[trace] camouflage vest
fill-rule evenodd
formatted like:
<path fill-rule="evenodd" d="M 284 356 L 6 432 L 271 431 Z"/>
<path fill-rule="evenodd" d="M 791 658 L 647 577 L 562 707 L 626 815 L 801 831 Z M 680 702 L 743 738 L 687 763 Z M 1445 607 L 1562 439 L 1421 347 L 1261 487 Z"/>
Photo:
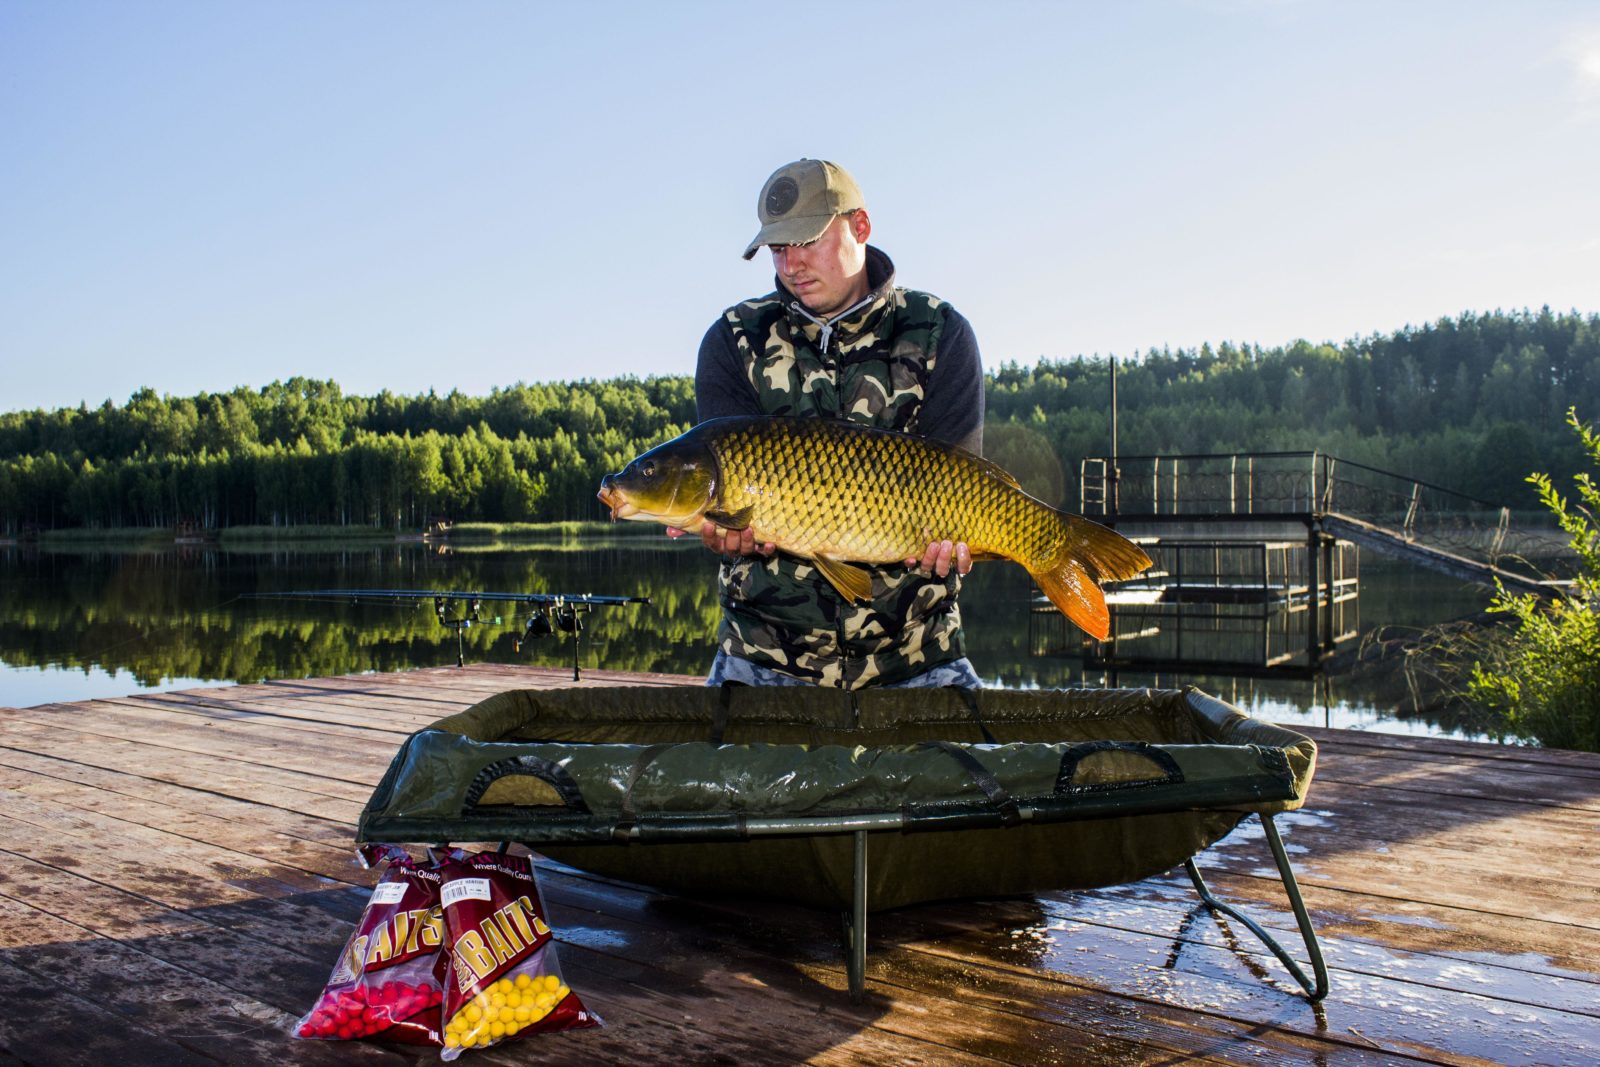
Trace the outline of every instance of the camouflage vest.
<path fill-rule="evenodd" d="M 872 600 L 855 606 L 846 602 L 811 563 L 779 554 L 767 560 L 752 556 L 723 563 L 719 576 L 723 617 L 717 641 L 724 652 L 827 687 L 851 688 L 897 682 L 965 655 L 958 603 L 960 577 L 928 578 L 899 564 L 872 568 Z M 783 292 L 732 307 L 725 314 L 764 414 L 844 418 L 885 428 L 912 432 L 936 358 L 943 321 L 936 296 L 892 287 L 892 279 L 836 320 L 825 322 L 811 316 L 797 302 L 785 307 Z"/>

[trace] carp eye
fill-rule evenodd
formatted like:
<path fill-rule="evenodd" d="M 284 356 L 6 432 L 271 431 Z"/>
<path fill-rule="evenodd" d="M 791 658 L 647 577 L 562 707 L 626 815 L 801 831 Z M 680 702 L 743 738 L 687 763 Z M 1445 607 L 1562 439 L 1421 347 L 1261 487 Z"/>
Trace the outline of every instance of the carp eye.
<path fill-rule="evenodd" d="M 656 468 L 654 462 L 647 462 L 641 465 L 641 471 L 644 476 L 648 478 L 653 478 L 656 473 Z"/>

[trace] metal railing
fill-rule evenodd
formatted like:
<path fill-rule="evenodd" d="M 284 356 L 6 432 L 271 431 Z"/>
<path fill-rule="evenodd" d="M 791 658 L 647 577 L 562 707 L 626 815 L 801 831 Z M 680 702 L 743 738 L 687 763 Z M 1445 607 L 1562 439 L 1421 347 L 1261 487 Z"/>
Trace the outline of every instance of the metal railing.
<path fill-rule="evenodd" d="M 1392 537 L 1432 547 L 1495 567 L 1536 572 L 1528 560 L 1539 559 L 1542 565 L 1561 555 L 1562 541 L 1555 532 L 1513 526 L 1510 508 L 1423 481 L 1317 451 L 1123 456 L 1113 465 L 1104 456 L 1084 459 L 1080 481 L 1080 509 L 1083 513 L 1136 521 L 1141 518 L 1212 517 L 1312 520 L 1319 515 L 1338 515 L 1380 528 Z"/>

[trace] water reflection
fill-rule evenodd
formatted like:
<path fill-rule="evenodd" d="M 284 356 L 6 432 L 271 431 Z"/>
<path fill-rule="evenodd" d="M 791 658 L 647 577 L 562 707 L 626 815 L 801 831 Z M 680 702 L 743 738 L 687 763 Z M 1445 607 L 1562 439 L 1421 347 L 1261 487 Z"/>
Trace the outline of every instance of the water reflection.
<path fill-rule="evenodd" d="M 713 560 L 699 545 L 657 537 L 621 536 L 580 547 L 458 545 L 444 551 L 421 543 L 251 548 L 188 546 L 138 550 L 12 546 L 0 550 L 0 579 L 7 594 L 0 606 L 0 705 L 18 706 L 206 682 L 259 680 L 455 664 L 456 635 L 437 621 L 431 602 L 398 605 L 305 603 L 255 598 L 252 594 L 311 588 L 413 588 L 649 596 L 652 603 L 587 616 L 581 649 L 581 667 L 699 675 L 708 663 L 718 617 Z M 1035 589 L 1022 568 L 991 562 L 975 569 L 962 596 L 969 654 L 988 684 L 1016 688 L 1116 685 L 1199 686 L 1266 718 L 1435 732 L 1456 728 L 1451 722 L 1396 723 L 1393 710 L 1407 699 L 1403 683 L 1339 673 L 1337 662 L 1299 677 L 1250 677 L 1213 656 L 1143 665 L 1127 658 L 1139 642 L 1119 645 L 1119 662 L 1087 655 L 1063 637 L 1064 654 L 1040 655 Z M 1428 574 L 1368 564 L 1362 574 L 1359 627 L 1427 625 L 1482 610 L 1487 594 Z M 465 660 L 570 667 L 570 645 L 551 639 L 518 642 L 525 620 L 486 607 L 484 623 L 462 634 Z M 1214 634 L 1239 625 L 1281 627 L 1269 612 L 1246 605 Z M 1186 618 L 1184 649 L 1226 649 L 1219 636 L 1198 643 L 1196 616 Z M 1136 617 L 1117 607 L 1119 627 L 1151 628 L 1158 606 L 1145 605 Z M 1290 628 L 1248 638 L 1270 650 L 1290 640 Z M 1323 632 L 1354 630 L 1350 621 Z M 1207 605 L 1161 605 L 1164 611 Z"/>
<path fill-rule="evenodd" d="M 5 550 L 0 578 L 9 592 L 0 613 L 0 658 L 7 666 L 126 673 L 135 681 L 123 690 L 157 686 L 172 678 L 235 682 L 453 664 L 457 659 L 456 634 L 437 619 L 431 602 L 390 605 L 299 602 L 256 597 L 273 592 L 312 588 L 476 589 L 550 593 L 650 594 L 653 604 L 587 618 L 583 641 L 584 665 L 646 671 L 699 672 L 716 618 L 716 601 L 704 554 L 632 538 L 579 552 L 555 548 L 440 552 L 421 544 L 295 550 L 191 548 L 185 551 Z M 524 619 L 489 607 L 482 623 L 461 634 L 466 660 L 566 665 L 571 649 L 555 640 L 528 641 L 517 651 Z"/>

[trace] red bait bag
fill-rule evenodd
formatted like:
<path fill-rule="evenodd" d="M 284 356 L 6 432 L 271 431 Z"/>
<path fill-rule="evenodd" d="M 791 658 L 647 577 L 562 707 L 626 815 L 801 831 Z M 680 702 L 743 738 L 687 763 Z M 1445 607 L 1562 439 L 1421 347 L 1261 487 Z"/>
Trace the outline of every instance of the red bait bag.
<path fill-rule="evenodd" d="M 364 863 L 386 858 L 389 862 L 316 1005 L 296 1024 L 295 1036 L 308 1039 L 349 1040 L 368 1037 L 439 1047 L 442 987 L 435 973 L 442 952 L 443 930 L 439 892 L 440 868 L 416 863 L 405 851 L 394 846 L 370 846 L 360 852 Z"/>
<path fill-rule="evenodd" d="M 562 977 L 551 932 L 535 884 L 531 862 L 525 857 L 485 852 L 442 866 L 440 890 L 448 955 L 443 1020 L 443 1059 L 454 1060 L 467 1048 L 481 1048 L 537 1033 L 599 1026 L 599 1018 L 587 1010 Z"/>

